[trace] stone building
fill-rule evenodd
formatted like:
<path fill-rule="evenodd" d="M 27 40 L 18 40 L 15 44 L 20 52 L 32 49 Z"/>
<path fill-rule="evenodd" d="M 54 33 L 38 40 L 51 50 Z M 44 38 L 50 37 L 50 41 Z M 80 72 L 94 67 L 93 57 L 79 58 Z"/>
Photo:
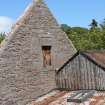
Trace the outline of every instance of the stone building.
<path fill-rule="evenodd" d="M 74 54 L 75 50 L 71 42 L 66 35 L 60 28 L 55 19 L 44 2 L 41 0 L 36 0 L 28 7 L 22 16 L 18 19 L 16 23 L 12 28 L 12 30 L 9 36 L 4 42 L 3 46 L 0 50 L 0 105 L 25 105 L 30 102 L 34 100 L 38 97 L 56 88 L 55 75 L 55 69 L 60 67 L 60 66 L 64 64 L 65 60 L 66 62 L 68 58 Z"/>

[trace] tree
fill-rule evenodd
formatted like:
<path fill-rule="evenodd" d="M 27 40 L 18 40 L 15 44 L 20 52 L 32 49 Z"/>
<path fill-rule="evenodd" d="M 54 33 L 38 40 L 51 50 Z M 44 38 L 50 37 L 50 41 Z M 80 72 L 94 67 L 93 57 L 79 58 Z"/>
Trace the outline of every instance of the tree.
<path fill-rule="evenodd" d="M 4 33 L 0 33 L 0 44 L 5 38 L 6 34 Z"/>
<path fill-rule="evenodd" d="M 105 18 L 104 21 L 99 25 L 101 26 L 99 26 L 97 21 L 94 19 L 93 19 L 90 25 L 92 27 L 89 29 L 81 27 L 71 27 L 67 25 L 62 26 L 64 27 L 63 29 L 63 31 L 65 31 L 72 42 L 78 51 L 79 50 L 86 50 L 101 49 L 105 49 Z M 65 27 L 66 26 L 66 29 Z"/>
<path fill-rule="evenodd" d="M 89 29 L 93 30 L 98 27 L 98 22 L 94 19 L 92 19 L 92 21 L 90 25 L 88 25 L 92 27 Z"/>
<path fill-rule="evenodd" d="M 67 34 L 69 34 L 71 30 L 71 27 L 65 24 L 61 24 L 61 29 Z"/>
<path fill-rule="evenodd" d="M 105 31 L 105 18 L 102 23 L 100 25 L 103 31 L 104 29 Z"/>

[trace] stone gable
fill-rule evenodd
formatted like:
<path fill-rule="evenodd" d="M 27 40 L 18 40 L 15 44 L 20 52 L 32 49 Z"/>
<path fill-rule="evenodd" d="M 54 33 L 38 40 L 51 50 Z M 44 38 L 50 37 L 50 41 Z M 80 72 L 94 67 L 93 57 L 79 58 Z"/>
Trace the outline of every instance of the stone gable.
<path fill-rule="evenodd" d="M 34 100 L 38 97 L 56 88 L 55 75 L 55 69 L 60 67 L 64 62 L 68 60 L 68 58 L 74 54 L 75 50 L 71 42 L 66 35 L 60 28 L 55 19 L 44 2 L 42 0 L 38 0 L 35 2 L 36 1 L 33 2 L 19 19 L 14 26 L 10 35 L 6 40 L 5 43 L 2 48 L 0 54 L 0 105 L 25 105 L 30 102 Z M 51 48 L 51 65 L 44 67 L 43 64 L 43 54 L 42 47 L 44 46 L 50 46 Z"/>

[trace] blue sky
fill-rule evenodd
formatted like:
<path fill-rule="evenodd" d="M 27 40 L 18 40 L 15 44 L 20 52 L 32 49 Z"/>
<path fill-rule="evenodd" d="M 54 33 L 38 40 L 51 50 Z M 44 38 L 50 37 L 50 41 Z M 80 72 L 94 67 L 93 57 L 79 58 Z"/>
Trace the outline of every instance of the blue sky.
<path fill-rule="evenodd" d="M 88 26 L 93 18 L 95 18 L 98 22 L 102 22 L 102 21 L 105 17 L 105 0 L 44 0 L 52 12 L 53 14 L 56 18 L 59 23 L 60 24 L 64 23 L 69 25 L 71 26 L 75 26 L 88 27 Z M 32 2 L 32 0 L 1 0 L 0 3 L 0 32 L 6 31 L 10 30 L 11 25 L 14 23 L 15 23 L 16 19 L 22 14 L 24 10 L 28 5 L 28 4 Z"/>

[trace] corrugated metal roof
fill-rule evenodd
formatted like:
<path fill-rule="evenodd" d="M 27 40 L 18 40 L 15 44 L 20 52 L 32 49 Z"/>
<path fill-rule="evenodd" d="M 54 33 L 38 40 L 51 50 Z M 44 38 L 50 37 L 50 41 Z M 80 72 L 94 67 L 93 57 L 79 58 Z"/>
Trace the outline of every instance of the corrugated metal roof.
<path fill-rule="evenodd" d="M 105 105 L 105 92 L 98 92 L 96 91 L 93 96 L 93 97 L 88 99 L 82 103 L 67 102 L 67 97 L 72 96 L 70 95 L 74 94 L 75 91 L 63 91 L 59 92 L 56 92 L 58 93 L 49 96 L 47 93 L 48 97 L 44 98 L 42 98 L 46 96 L 41 97 L 41 101 L 40 98 L 34 102 L 33 102 L 30 104 L 27 105 Z"/>

